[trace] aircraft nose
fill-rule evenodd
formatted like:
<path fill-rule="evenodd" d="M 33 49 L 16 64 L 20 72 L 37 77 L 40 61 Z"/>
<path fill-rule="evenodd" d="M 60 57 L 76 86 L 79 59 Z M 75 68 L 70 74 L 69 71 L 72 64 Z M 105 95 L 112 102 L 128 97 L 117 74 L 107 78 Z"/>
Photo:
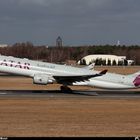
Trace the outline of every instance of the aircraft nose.
<path fill-rule="evenodd" d="M 140 86 L 140 75 L 138 76 L 137 76 L 133 82 L 136 87 Z"/>

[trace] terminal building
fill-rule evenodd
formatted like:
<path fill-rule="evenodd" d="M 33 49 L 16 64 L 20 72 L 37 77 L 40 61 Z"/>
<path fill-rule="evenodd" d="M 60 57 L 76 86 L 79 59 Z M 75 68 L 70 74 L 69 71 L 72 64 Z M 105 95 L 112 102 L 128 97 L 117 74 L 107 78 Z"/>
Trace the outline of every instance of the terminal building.
<path fill-rule="evenodd" d="M 98 55 L 94 54 L 96 55 L 90 55 L 83 57 L 80 61 L 79 59 L 78 64 L 81 64 L 88 65 L 92 63 L 95 63 L 97 65 L 123 65 L 127 63 L 128 66 L 128 63 L 126 59 L 126 56 L 120 56 L 112 55 L 96 54 Z M 133 59 L 132 61 L 129 61 L 129 65 L 131 65 L 133 63 Z"/>
<path fill-rule="evenodd" d="M 0 48 L 8 47 L 8 45 L 6 44 L 0 44 Z"/>

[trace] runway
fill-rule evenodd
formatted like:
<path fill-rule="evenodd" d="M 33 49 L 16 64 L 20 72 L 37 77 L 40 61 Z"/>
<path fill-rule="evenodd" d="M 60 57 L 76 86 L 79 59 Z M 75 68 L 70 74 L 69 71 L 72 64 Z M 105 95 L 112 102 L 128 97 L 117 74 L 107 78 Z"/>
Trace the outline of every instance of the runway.
<path fill-rule="evenodd" d="M 119 91 L 103 90 L 99 90 L 101 91 L 95 90 L 91 90 L 87 91 L 83 90 L 73 90 L 72 93 L 63 93 L 62 91 L 58 90 L 0 90 L 0 97 L 21 97 L 38 98 L 45 98 L 49 97 L 58 98 L 63 98 L 63 97 L 68 98 L 72 97 L 75 98 L 85 98 L 91 96 L 91 98 L 140 98 L 140 91 Z"/>

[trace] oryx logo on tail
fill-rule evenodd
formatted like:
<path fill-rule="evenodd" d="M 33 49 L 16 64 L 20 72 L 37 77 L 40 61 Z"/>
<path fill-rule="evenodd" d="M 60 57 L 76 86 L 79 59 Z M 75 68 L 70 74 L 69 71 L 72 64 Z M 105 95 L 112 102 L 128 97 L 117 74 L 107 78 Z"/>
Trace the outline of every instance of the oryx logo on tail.
<path fill-rule="evenodd" d="M 140 86 L 140 75 L 138 75 L 133 82 L 136 87 Z"/>

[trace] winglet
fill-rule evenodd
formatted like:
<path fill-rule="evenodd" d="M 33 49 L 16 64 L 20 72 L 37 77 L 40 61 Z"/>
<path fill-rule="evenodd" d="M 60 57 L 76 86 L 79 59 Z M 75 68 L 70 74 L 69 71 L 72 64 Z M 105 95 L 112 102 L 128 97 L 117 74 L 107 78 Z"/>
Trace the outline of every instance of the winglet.
<path fill-rule="evenodd" d="M 106 74 L 108 70 L 104 70 L 99 73 L 101 75 L 102 75 Z"/>

